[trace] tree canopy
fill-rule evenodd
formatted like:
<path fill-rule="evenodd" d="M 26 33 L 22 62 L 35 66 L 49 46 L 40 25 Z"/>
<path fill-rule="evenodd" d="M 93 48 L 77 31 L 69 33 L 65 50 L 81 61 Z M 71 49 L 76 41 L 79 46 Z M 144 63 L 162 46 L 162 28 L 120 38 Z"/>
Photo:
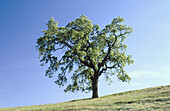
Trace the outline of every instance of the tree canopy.
<path fill-rule="evenodd" d="M 65 92 L 69 91 L 73 92 L 78 91 L 85 91 L 89 92 L 89 91 L 93 90 L 93 98 L 98 97 L 97 91 L 98 80 L 101 75 L 104 75 L 106 80 L 112 81 L 111 76 L 116 75 L 118 79 L 124 82 L 129 82 L 131 78 L 128 75 L 124 69 L 125 65 L 129 65 L 133 63 L 133 60 L 131 59 L 131 55 L 127 55 L 126 53 L 127 46 L 124 41 L 128 35 L 132 32 L 132 28 L 125 25 L 123 25 L 124 19 L 120 17 L 114 18 L 113 21 L 102 29 L 97 25 L 93 25 L 91 20 L 89 20 L 87 16 L 82 15 L 74 21 L 70 22 L 64 27 L 59 27 L 57 22 L 52 18 L 47 22 L 48 29 L 43 31 L 44 35 L 37 39 L 37 48 L 38 48 L 41 60 L 40 61 L 42 66 L 46 64 L 50 64 L 46 72 L 46 76 L 53 77 L 53 73 L 58 73 L 58 77 L 55 83 L 60 86 L 64 86 L 68 79 L 68 73 L 73 71 L 72 75 L 70 79 L 72 79 L 72 83 L 68 84 L 65 90 Z M 63 53 L 59 53 L 59 49 L 65 52 Z M 58 56 L 61 55 L 61 57 Z"/>

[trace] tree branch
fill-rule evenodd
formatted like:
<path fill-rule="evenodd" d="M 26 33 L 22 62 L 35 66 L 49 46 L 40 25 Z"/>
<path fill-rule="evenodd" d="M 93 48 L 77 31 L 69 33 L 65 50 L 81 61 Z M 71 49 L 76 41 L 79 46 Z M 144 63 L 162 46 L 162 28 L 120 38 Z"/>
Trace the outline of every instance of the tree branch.
<path fill-rule="evenodd" d="M 115 40 L 113 44 L 112 43 L 112 48 L 116 43 L 117 39 L 118 35 L 117 37 L 115 33 L 114 36 L 115 34 Z"/>
<path fill-rule="evenodd" d="M 95 69 L 95 67 L 91 64 L 88 63 L 88 62 L 80 60 L 80 62 L 89 67 L 93 69 L 94 71 Z"/>
<path fill-rule="evenodd" d="M 116 44 L 117 38 L 116 34 L 114 34 L 115 36 L 115 40 L 113 44 L 111 46 L 108 40 L 106 38 L 105 40 L 107 43 L 109 47 L 107 53 L 105 57 L 102 61 L 103 62 L 98 64 L 98 67 L 99 71 L 101 67 L 105 64 L 108 57 L 110 53 L 112 47 Z"/>
<path fill-rule="evenodd" d="M 103 68 L 102 69 L 99 73 L 99 76 L 105 71 L 108 69 L 110 69 L 115 68 L 116 64 L 115 64 L 112 66 L 108 67 L 106 63 L 105 66 L 107 67 Z"/>
<path fill-rule="evenodd" d="M 63 41 L 60 42 L 64 44 L 67 46 L 71 49 L 72 49 L 72 46 L 67 43 Z"/>
<path fill-rule="evenodd" d="M 63 46 L 63 47 L 55 49 L 55 51 L 61 49 L 63 49 L 66 45 Z"/>

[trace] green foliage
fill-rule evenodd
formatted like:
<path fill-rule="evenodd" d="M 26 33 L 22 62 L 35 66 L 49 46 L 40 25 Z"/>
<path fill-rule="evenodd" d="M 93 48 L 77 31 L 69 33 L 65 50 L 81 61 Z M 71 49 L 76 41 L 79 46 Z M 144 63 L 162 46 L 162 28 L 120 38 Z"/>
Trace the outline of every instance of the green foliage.
<path fill-rule="evenodd" d="M 71 78 L 72 80 L 72 84 L 69 84 L 65 90 L 65 92 L 70 91 L 74 92 L 77 91 L 87 91 L 87 92 L 92 90 L 92 82 L 94 78 L 98 78 L 100 75 L 104 74 L 107 80 L 111 80 L 111 76 L 116 74 L 119 80 L 123 82 L 129 82 L 130 78 L 125 71 L 124 68 L 126 64 L 132 64 L 133 60 L 131 59 L 131 55 L 127 55 L 125 54 L 127 46 L 124 43 L 126 36 L 132 32 L 132 28 L 122 24 L 124 19 L 120 17 L 114 18 L 110 25 L 106 25 L 104 29 L 100 29 L 99 25 L 93 25 L 91 21 L 86 16 L 82 15 L 74 21 L 70 22 L 64 27 L 59 27 L 58 22 L 51 18 L 47 24 L 48 28 L 47 30 L 43 30 L 44 36 L 37 39 L 37 47 L 39 51 L 42 64 L 42 66 L 49 63 L 49 67 L 46 71 L 46 76 L 53 77 L 54 73 L 59 71 L 58 79 L 54 82 L 60 86 L 64 86 L 65 83 L 67 83 L 67 73 L 68 73 L 74 70 L 74 72 Z M 58 57 L 57 53 L 60 49 L 65 51 L 62 57 Z"/>

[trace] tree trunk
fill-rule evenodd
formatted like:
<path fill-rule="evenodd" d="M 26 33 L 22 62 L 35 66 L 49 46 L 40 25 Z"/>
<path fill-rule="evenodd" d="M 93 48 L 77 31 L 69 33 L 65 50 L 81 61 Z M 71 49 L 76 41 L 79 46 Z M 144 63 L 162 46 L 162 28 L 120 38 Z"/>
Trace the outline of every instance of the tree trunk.
<path fill-rule="evenodd" d="M 94 78 L 93 81 L 92 85 L 92 89 L 93 95 L 92 93 L 92 98 L 98 98 L 98 78 Z"/>

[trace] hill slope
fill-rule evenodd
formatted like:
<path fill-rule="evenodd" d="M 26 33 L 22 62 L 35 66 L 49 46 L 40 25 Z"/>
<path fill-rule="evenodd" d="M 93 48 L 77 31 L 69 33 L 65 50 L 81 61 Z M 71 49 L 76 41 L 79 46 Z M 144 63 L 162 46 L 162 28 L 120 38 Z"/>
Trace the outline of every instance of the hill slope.
<path fill-rule="evenodd" d="M 162 86 L 151 88 L 144 89 L 131 91 L 124 92 L 106 96 L 94 99 L 87 99 L 77 100 L 66 102 L 61 103 L 44 105 L 34 106 L 19 107 L 13 108 L 1 108 L 0 111 L 73 111 L 77 110 L 92 111 L 111 110 L 130 110 L 134 111 L 139 110 L 161 110 L 170 111 L 170 85 L 166 86 Z"/>

